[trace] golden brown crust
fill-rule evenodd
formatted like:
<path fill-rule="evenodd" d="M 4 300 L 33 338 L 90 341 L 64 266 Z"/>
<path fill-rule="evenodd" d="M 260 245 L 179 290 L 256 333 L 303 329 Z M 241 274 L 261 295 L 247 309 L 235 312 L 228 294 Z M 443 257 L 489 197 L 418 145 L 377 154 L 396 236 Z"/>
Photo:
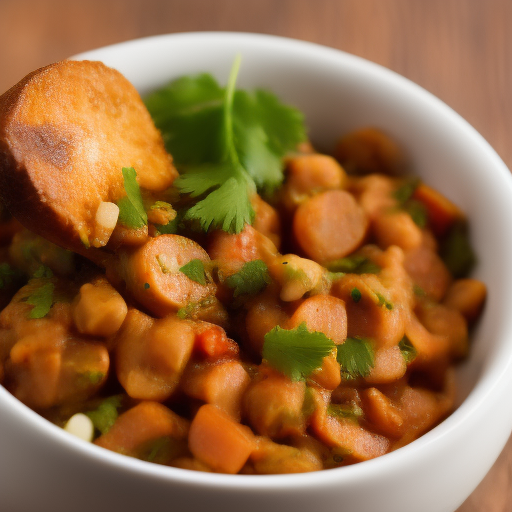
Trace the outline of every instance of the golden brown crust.
<path fill-rule="evenodd" d="M 0 196 L 14 216 L 30 229 L 58 244 L 84 254 L 83 240 L 93 232 L 95 213 L 101 201 L 116 201 L 125 194 L 123 186 L 122 167 L 135 167 L 141 187 L 151 191 L 158 191 L 169 187 L 177 174 L 170 156 L 165 150 L 161 135 L 155 127 L 138 93 L 131 83 L 118 72 L 99 62 L 83 61 L 62 61 L 32 72 L 0 97 Z"/>

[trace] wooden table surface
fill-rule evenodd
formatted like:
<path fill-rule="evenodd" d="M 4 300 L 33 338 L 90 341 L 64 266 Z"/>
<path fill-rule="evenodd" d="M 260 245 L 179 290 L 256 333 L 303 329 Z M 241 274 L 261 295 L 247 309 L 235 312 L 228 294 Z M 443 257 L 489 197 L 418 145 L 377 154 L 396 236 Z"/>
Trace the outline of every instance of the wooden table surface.
<path fill-rule="evenodd" d="M 256 32 L 285 36 L 319 43 L 355 54 L 385 66 L 416 82 L 440 98 L 464 117 L 489 141 L 510 168 L 512 162 L 512 0 L 82 0 L 0 0 L 0 94 L 33 69 L 86 50 L 135 38 L 164 33 L 211 30 Z M 485 479 L 457 512 L 510 512 L 512 508 L 512 439 Z"/>

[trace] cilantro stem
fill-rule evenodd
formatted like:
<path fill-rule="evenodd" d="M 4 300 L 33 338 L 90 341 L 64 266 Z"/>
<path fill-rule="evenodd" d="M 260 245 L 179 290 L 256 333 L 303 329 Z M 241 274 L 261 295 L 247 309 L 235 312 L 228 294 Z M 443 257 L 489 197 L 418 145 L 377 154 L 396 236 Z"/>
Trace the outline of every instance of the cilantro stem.
<path fill-rule="evenodd" d="M 237 54 L 233 63 L 230 73 L 225 93 L 223 109 L 225 129 L 227 157 L 228 161 L 238 167 L 240 166 L 240 161 L 235 147 L 233 133 L 233 103 L 236 84 L 241 62 L 241 55 Z"/>

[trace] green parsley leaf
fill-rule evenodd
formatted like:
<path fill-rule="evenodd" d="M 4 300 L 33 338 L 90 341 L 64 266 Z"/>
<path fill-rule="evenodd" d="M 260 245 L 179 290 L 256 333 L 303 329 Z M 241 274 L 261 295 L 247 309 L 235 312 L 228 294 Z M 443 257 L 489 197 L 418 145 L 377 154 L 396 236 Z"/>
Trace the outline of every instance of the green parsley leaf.
<path fill-rule="evenodd" d="M 53 277 L 53 273 L 51 269 L 50 268 L 43 265 L 41 265 L 36 271 L 33 275 L 34 278 L 49 278 Z"/>
<path fill-rule="evenodd" d="M 362 408 L 355 404 L 334 404 L 330 403 L 327 409 L 327 415 L 334 416 L 340 418 L 344 418 L 353 420 L 358 421 L 364 414 Z"/>
<path fill-rule="evenodd" d="M 350 293 L 352 299 L 354 303 L 358 303 L 361 300 L 362 296 L 362 295 L 359 289 L 357 288 L 353 288 Z"/>
<path fill-rule="evenodd" d="M 457 222 L 451 228 L 442 242 L 440 249 L 440 256 L 448 268 L 452 275 L 456 278 L 461 278 L 467 276 L 476 262 L 476 257 L 471 245 L 469 238 L 468 227 L 466 222 Z"/>
<path fill-rule="evenodd" d="M 404 183 L 396 189 L 393 193 L 393 197 L 397 200 L 400 205 L 404 205 L 407 201 L 411 199 L 415 191 L 422 181 L 416 177 L 411 177 L 413 178 L 406 179 Z"/>
<path fill-rule="evenodd" d="M 122 172 L 124 180 L 124 186 L 127 196 L 121 199 L 117 203 L 119 210 L 119 221 L 127 227 L 136 229 L 145 226 L 148 221 L 139 186 L 136 180 L 137 175 L 135 169 L 131 168 L 123 168 Z"/>
<path fill-rule="evenodd" d="M 365 256 L 357 255 L 354 255 L 332 261 L 327 265 L 327 269 L 332 272 L 339 272 L 357 274 L 377 274 L 381 271 L 381 267 Z"/>
<path fill-rule="evenodd" d="M 341 367 L 341 373 L 343 378 L 348 380 L 355 379 L 359 377 L 366 377 L 370 372 L 374 364 L 374 348 L 369 340 L 352 337 L 348 337 L 343 344 L 337 345 L 337 360 Z"/>
<path fill-rule="evenodd" d="M 233 295 L 235 298 L 241 295 L 255 295 L 264 289 L 271 281 L 267 265 L 261 260 L 255 260 L 245 263 L 239 272 L 228 277 L 225 282 L 226 285 L 234 290 Z"/>
<path fill-rule="evenodd" d="M 419 201 L 413 199 L 413 195 L 417 187 L 421 184 L 421 180 L 415 177 L 406 180 L 399 188 L 394 191 L 393 195 L 398 202 L 400 209 L 408 213 L 417 226 L 421 228 L 426 227 L 428 220 L 428 214 L 425 205 Z"/>
<path fill-rule="evenodd" d="M 95 410 L 86 412 L 85 413 L 92 421 L 96 429 L 100 431 L 102 434 L 106 434 L 114 424 L 118 417 L 118 410 L 122 405 L 122 401 L 120 396 L 112 396 L 102 401 Z"/>
<path fill-rule="evenodd" d="M 232 233 L 240 232 L 245 224 L 253 222 L 254 214 L 249 198 L 256 189 L 263 193 L 271 193 L 283 180 L 283 156 L 306 138 L 303 115 L 295 109 L 281 104 L 273 94 L 259 90 L 252 93 L 234 90 L 240 62 L 238 57 L 234 63 L 226 89 L 220 87 L 212 76 L 206 74 L 178 79 L 147 97 L 145 101 L 156 125 L 162 132 L 166 146 L 183 174 L 174 182 L 181 194 L 187 194 L 198 201 L 186 213 L 184 219 L 197 220 L 204 230 L 219 228 Z"/>
<path fill-rule="evenodd" d="M 44 318 L 49 312 L 53 304 L 53 300 L 54 284 L 51 282 L 46 282 L 35 289 L 26 301 L 29 304 L 33 306 L 33 307 L 29 314 L 29 318 L 34 319 Z"/>
<path fill-rule="evenodd" d="M 287 330 L 277 326 L 265 335 L 262 356 L 268 363 L 294 381 L 305 379 L 316 369 L 320 368 L 323 360 L 336 346 L 333 341 L 321 332 L 311 332 L 307 330 L 306 323 L 302 322 L 296 329 Z"/>
<path fill-rule="evenodd" d="M 206 277 L 204 265 L 202 261 L 198 259 L 193 259 L 179 269 L 179 271 L 186 275 L 189 279 L 202 285 L 206 285 Z"/>
<path fill-rule="evenodd" d="M 387 300 L 382 294 L 377 292 L 376 295 L 379 301 L 379 305 L 386 308 L 386 309 L 391 310 L 393 309 L 393 304 L 388 301 Z"/>
<path fill-rule="evenodd" d="M 404 336 L 398 345 L 405 360 L 407 365 L 415 359 L 417 355 L 417 351 L 410 340 L 409 340 L 407 336 Z"/>
<path fill-rule="evenodd" d="M 15 280 L 19 278 L 19 271 L 14 269 L 7 263 L 2 263 L 0 266 L 0 290 L 8 286 Z"/>

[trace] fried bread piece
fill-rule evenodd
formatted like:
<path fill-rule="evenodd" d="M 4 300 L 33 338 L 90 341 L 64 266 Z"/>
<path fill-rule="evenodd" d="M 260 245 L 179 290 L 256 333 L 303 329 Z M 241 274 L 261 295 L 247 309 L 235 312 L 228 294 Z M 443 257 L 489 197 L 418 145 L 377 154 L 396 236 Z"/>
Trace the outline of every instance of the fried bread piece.
<path fill-rule="evenodd" d="M 0 97 L 0 197 L 15 217 L 28 228 L 53 242 L 101 262 L 98 249 L 86 249 L 95 230 L 95 216 L 101 202 L 115 202 L 125 195 L 122 172 L 123 167 L 135 167 L 139 186 L 149 191 L 160 191 L 169 187 L 177 175 L 170 156 L 165 150 L 162 139 L 134 86 L 117 71 L 99 62 L 83 61 L 63 61 L 35 70 Z"/>

